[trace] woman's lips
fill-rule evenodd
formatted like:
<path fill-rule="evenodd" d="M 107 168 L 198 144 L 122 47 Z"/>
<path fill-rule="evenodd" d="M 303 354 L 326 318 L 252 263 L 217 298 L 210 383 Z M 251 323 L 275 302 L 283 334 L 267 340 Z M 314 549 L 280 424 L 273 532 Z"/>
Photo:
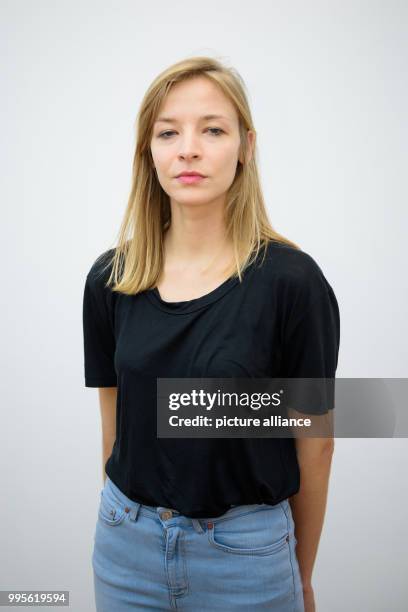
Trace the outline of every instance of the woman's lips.
<path fill-rule="evenodd" d="M 186 175 L 177 177 L 177 180 L 185 184 L 192 184 L 197 183 L 205 179 L 206 177 L 201 176 L 197 175 L 190 176 Z"/>

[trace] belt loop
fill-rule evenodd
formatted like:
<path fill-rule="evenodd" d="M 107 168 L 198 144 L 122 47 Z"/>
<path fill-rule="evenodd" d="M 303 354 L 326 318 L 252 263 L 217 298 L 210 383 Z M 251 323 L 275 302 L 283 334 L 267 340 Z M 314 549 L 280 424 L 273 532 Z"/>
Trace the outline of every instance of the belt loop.
<path fill-rule="evenodd" d="M 124 509 L 129 512 L 129 516 L 131 520 L 136 521 L 139 513 L 139 511 L 141 504 L 136 502 L 134 506 L 131 508 Z"/>
<path fill-rule="evenodd" d="M 198 519 L 192 518 L 192 523 L 197 533 L 205 533 Z"/>

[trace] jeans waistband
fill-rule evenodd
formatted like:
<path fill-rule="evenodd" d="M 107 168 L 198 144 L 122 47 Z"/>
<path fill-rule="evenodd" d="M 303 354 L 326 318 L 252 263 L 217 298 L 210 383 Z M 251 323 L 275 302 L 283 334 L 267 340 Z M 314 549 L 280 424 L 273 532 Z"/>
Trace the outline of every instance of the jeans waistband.
<path fill-rule="evenodd" d="M 135 520 L 139 514 L 155 519 L 159 519 L 164 526 L 192 524 L 197 531 L 202 532 L 204 527 L 209 523 L 217 523 L 228 519 L 268 508 L 273 508 L 273 506 L 266 504 L 254 504 L 236 505 L 229 508 L 223 515 L 216 517 L 206 517 L 194 518 L 183 515 L 177 510 L 169 507 L 159 506 L 152 506 L 133 501 L 122 492 L 108 476 L 106 476 L 105 486 L 121 505 L 127 507 L 127 511 L 132 513 Z M 280 505 L 285 507 L 290 502 L 286 499 L 276 504 L 276 508 Z"/>

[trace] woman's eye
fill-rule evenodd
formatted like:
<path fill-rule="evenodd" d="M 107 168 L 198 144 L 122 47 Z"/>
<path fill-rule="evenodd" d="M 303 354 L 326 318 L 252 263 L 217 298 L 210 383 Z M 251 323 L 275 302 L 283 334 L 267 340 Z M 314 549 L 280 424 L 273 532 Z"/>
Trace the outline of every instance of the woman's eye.
<path fill-rule="evenodd" d="M 210 132 L 215 136 L 219 136 L 224 131 L 220 128 L 213 128 L 210 127 L 205 129 L 212 131 Z M 161 138 L 168 139 L 168 135 L 170 135 L 174 133 L 174 132 L 175 131 L 169 130 L 160 134 L 159 133 L 159 138 Z"/>
<path fill-rule="evenodd" d="M 168 134 L 172 133 L 171 131 L 167 131 L 165 132 L 164 132 L 160 134 L 159 133 L 159 138 L 165 138 Z"/>
<path fill-rule="evenodd" d="M 209 128 L 207 129 L 212 130 L 218 132 L 213 135 L 217 136 L 220 135 L 223 131 L 222 129 L 218 128 Z M 212 133 L 214 133 L 213 131 Z"/>

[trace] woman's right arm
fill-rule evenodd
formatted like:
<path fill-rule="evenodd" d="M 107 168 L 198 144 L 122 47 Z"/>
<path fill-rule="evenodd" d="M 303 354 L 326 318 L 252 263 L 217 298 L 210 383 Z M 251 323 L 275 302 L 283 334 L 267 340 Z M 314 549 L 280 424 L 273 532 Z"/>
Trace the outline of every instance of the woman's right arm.
<path fill-rule="evenodd" d="M 106 476 L 105 467 L 106 463 L 112 452 L 113 445 L 116 438 L 116 411 L 117 387 L 99 387 L 99 399 L 101 416 L 102 434 L 102 453 L 103 461 L 102 468 L 103 482 L 105 482 Z"/>

